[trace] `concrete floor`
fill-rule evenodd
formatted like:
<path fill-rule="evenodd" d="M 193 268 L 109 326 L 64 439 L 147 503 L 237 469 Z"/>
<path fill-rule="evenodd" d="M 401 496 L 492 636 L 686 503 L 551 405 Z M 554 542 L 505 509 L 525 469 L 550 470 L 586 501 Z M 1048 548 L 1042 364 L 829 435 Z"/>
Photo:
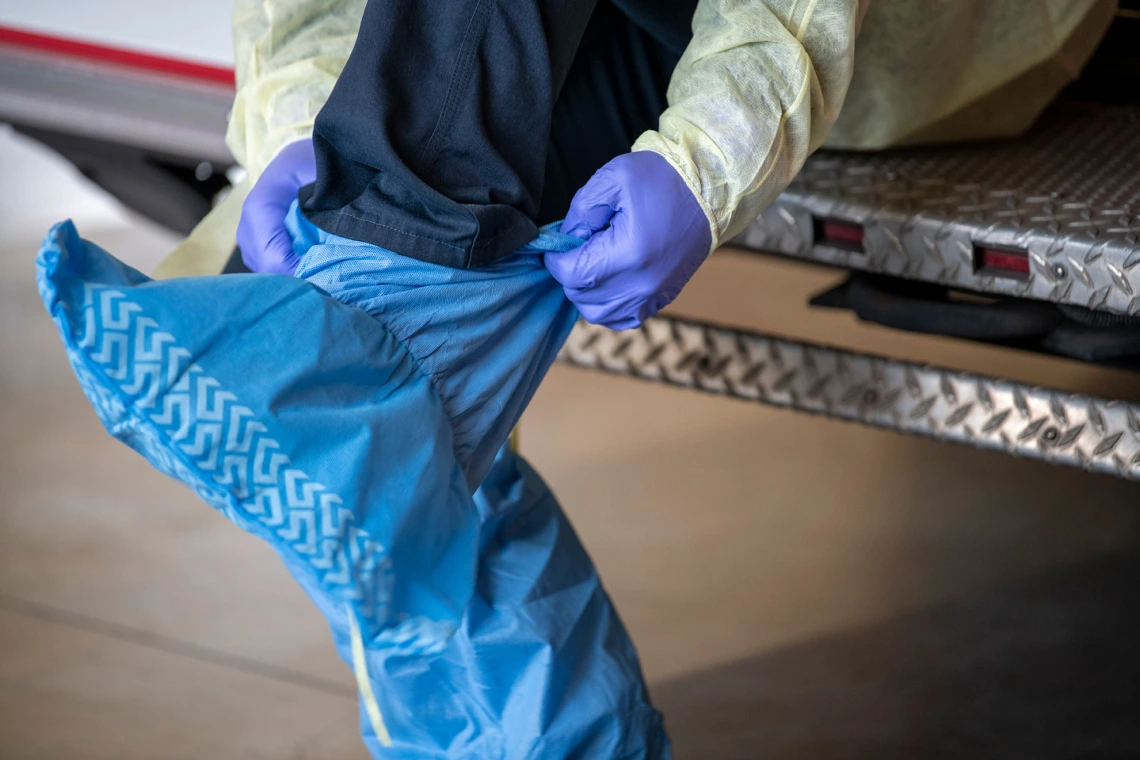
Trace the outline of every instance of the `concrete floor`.
<path fill-rule="evenodd" d="M 1140 530 L 1139 487 L 1118 480 L 561 367 L 553 369 L 523 421 L 523 450 L 552 484 L 588 546 L 639 647 L 655 700 L 667 716 L 678 759 L 1140 756 Z M 362 759 L 352 677 L 335 655 L 322 620 L 267 549 L 106 436 L 76 385 L 33 285 L 33 259 L 39 238 L 53 220 L 72 214 L 83 233 L 145 271 L 171 246 L 172 237 L 118 208 L 40 148 L 0 132 L 0 657 L 0 758 L 7 760 L 230 758 Z M 834 274 L 725 252 L 702 270 L 675 308 L 681 313 L 1093 392 L 1137 396 L 1136 378 L 1051 360 L 861 326 L 845 315 L 809 311 L 803 299 L 836 278 Z"/>

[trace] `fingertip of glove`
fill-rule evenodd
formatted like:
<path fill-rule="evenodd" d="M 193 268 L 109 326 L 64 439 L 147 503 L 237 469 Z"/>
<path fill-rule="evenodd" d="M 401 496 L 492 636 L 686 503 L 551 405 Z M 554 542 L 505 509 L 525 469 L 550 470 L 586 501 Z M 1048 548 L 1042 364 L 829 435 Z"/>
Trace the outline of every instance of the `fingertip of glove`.
<path fill-rule="evenodd" d="M 588 239 L 592 231 L 580 220 L 573 217 L 568 213 L 567 218 L 561 226 L 559 231 L 564 234 L 585 239 Z"/>
<path fill-rule="evenodd" d="M 258 270 L 256 264 L 246 252 L 246 248 L 239 243 L 238 246 L 241 259 L 246 268 L 251 272 L 257 272 Z"/>
<path fill-rule="evenodd" d="M 587 254 L 590 243 L 588 239 L 582 246 L 565 252 L 549 252 L 544 255 L 544 263 L 550 274 L 568 291 L 591 287 L 593 282 L 588 282 L 582 267 L 583 256 Z"/>
<path fill-rule="evenodd" d="M 567 270 L 567 262 L 565 258 L 573 252 L 547 252 L 543 254 L 543 263 L 548 271 L 560 284 L 564 284 L 563 279 Z"/>

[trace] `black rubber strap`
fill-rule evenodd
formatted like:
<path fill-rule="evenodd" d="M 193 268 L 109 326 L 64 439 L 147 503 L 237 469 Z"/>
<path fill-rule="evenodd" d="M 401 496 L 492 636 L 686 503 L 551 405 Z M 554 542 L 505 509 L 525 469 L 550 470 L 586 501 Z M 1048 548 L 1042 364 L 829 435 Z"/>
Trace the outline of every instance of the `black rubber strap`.
<path fill-rule="evenodd" d="M 1063 321 L 1063 316 L 1052 304 L 1023 300 L 1010 300 L 993 303 L 967 303 L 950 301 L 945 289 L 917 283 L 900 283 L 866 275 L 854 275 L 849 282 L 846 293 L 848 306 L 863 320 L 902 330 L 980 340 L 1001 341 L 1044 337 Z"/>

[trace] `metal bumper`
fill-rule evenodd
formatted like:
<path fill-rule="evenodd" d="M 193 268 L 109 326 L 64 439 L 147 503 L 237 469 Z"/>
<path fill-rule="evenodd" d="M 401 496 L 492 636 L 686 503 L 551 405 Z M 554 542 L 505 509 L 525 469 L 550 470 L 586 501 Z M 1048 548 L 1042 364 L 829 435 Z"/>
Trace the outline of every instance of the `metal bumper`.
<path fill-rule="evenodd" d="M 1140 314 L 1140 123 L 1140 107 L 1092 108 L 1057 106 L 1026 135 L 1013 140 L 948 148 L 900 150 L 874 154 L 821 152 L 812 157 L 790 187 L 735 243 L 744 247 L 841 268 L 868 271 L 990 294 L 1017 296 L 1130 315 Z M 997 276 L 980 265 L 980 247 L 1024 252 L 1029 270 L 1022 276 Z M 862 244 L 831 244 L 819 234 L 824 221 L 847 222 L 860 229 Z"/>
<path fill-rule="evenodd" d="M 617 332 L 579 322 L 558 357 L 566 364 L 825 416 L 1050 462 L 1140 480 L 1140 405 L 1062 392 L 1006 380 L 828 347 L 672 317 L 656 317 L 637 330 Z"/>

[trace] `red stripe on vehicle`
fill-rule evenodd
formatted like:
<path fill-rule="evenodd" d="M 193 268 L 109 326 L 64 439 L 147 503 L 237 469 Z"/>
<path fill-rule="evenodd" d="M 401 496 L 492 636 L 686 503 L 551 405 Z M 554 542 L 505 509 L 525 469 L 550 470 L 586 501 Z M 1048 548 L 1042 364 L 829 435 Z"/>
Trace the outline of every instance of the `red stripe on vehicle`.
<path fill-rule="evenodd" d="M 34 33 L 0 26 L 0 44 L 53 53 L 95 62 L 218 84 L 223 84 L 232 88 L 234 84 L 234 71 L 228 68 L 82 42 L 70 39 Z"/>

